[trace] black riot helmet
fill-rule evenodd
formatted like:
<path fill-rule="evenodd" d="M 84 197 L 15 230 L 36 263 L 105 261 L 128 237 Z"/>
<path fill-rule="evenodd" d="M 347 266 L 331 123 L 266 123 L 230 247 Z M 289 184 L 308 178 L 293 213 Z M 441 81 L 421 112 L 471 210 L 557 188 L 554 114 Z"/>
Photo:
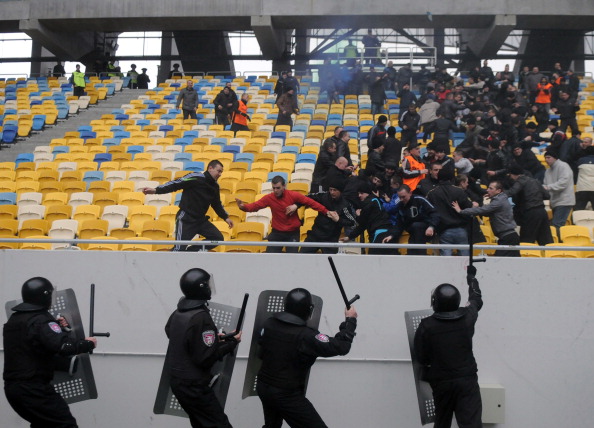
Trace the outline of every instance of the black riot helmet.
<path fill-rule="evenodd" d="M 52 302 L 52 295 L 54 288 L 50 281 L 48 279 L 41 277 L 35 277 L 28 280 L 23 284 L 21 292 L 23 302 L 24 303 L 18 306 L 23 306 L 25 310 L 49 309 Z"/>
<path fill-rule="evenodd" d="M 180 286 L 181 290 L 187 299 L 196 300 L 210 300 L 212 293 L 211 286 L 212 276 L 206 271 L 199 268 L 192 268 L 183 274 L 180 280 Z"/>
<path fill-rule="evenodd" d="M 443 283 L 436 287 L 432 293 L 431 302 L 432 309 L 436 312 L 452 312 L 458 310 L 461 299 L 460 291 L 454 286 L 447 283 Z"/>
<path fill-rule="evenodd" d="M 309 319 L 313 311 L 314 307 L 311 294 L 308 290 L 301 288 L 295 288 L 288 293 L 285 299 L 284 310 L 289 313 L 293 314 L 305 320 Z"/>

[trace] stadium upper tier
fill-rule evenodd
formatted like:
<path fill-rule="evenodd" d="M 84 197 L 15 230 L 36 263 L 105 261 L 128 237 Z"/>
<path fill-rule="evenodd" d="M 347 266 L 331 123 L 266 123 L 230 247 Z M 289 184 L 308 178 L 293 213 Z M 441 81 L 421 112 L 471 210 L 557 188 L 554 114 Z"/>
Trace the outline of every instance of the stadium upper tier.
<path fill-rule="evenodd" d="M 454 1 L 401 2 L 397 4 L 387 1 L 362 2 L 357 0 L 298 2 L 288 0 L 270 0 L 256 1 L 234 0 L 208 0 L 202 1 L 172 0 L 165 2 L 154 0 L 108 0 L 97 2 L 73 0 L 67 2 L 51 0 L 0 1 L 0 28 L 19 30 L 19 21 L 39 21 L 54 31 L 76 31 L 193 30 L 197 28 L 219 30 L 248 30 L 252 28 L 252 17 L 270 16 L 274 27 L 280 29 L 311 28 L 347 28 L 360 27 L 389 28 L 393 27 L 420 28 L 446 27 L 457 28 L 488 28 L 496 15 L 514 16 L 517 29 L 594 29 L 594 2 L 587 0 L 569 0 L 562 2 L 529 0 L 522 2 L 495 0 L 490 2 Z"/>

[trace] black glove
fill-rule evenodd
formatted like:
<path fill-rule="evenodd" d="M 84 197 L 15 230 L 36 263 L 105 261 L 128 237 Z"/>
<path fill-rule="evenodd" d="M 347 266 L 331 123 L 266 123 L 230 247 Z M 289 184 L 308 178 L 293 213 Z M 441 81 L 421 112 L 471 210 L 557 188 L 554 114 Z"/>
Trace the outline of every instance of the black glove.
<path fill-rule="evenodd" d="M 476 267 L 469 265 L 467 268 L 467 274 L 466 278 L 468 286 L 474 288 L 475 283 L 478 284 L 475 277 L 477 272 L 477 271 Z"/>

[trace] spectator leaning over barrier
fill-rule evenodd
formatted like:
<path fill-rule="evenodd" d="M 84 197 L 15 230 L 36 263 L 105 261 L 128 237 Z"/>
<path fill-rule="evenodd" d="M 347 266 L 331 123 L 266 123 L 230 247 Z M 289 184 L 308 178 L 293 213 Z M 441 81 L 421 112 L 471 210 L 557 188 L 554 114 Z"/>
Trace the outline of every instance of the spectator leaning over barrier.
<path fill-rule="evenodd" d="M 462 209 L 456 200 L 452 202 L 453 208 L 459 213 L 470 216 L 489 216 L 492 231 L 498 239 L 498 245 L 519 245 L 520 239 L 515 230 L 517 226 L 514 220 L 513 211 L 507 195 L 503 191 L 503 184 L 499 181 L 492 181 L 487 188 L 487 193 L 490 203 L 482 206 Z M 497 250 L 494 256 L 503 257 L 520 257 L 519 250 Z"/>

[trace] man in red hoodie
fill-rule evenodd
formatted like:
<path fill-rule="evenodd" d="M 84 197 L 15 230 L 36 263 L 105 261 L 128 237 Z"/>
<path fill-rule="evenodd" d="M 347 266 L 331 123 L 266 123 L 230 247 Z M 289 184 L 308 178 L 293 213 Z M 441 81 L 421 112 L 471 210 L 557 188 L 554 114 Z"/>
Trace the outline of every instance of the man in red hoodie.
<path fill-rule="evenodd" d="M 332 219 L 338 218 L 338 214 L 333 211 L 329 211 L 322 205 L 296 191 L 287 190 L 284 178 L 281 176 L 276 176 L 271 180 L 273 192 L 266 195 L 254 203 L 245 204 L 241 200 L 236 198 L 237 205 L 243 211 L 250 212 L 254 212 L 267 207 L 271 207 L 272 217 L 272 229 L 267 238 L 269 242 L 299 242 L 301 222 L 294 209 L 294 204 L 304 205 L 322 213 Z M 283 247 L 267 247 L 266 253 L 281 253 Z M 298 253 L 298 246 L 293 247 L 286 247 L 286 253 Z"/>

